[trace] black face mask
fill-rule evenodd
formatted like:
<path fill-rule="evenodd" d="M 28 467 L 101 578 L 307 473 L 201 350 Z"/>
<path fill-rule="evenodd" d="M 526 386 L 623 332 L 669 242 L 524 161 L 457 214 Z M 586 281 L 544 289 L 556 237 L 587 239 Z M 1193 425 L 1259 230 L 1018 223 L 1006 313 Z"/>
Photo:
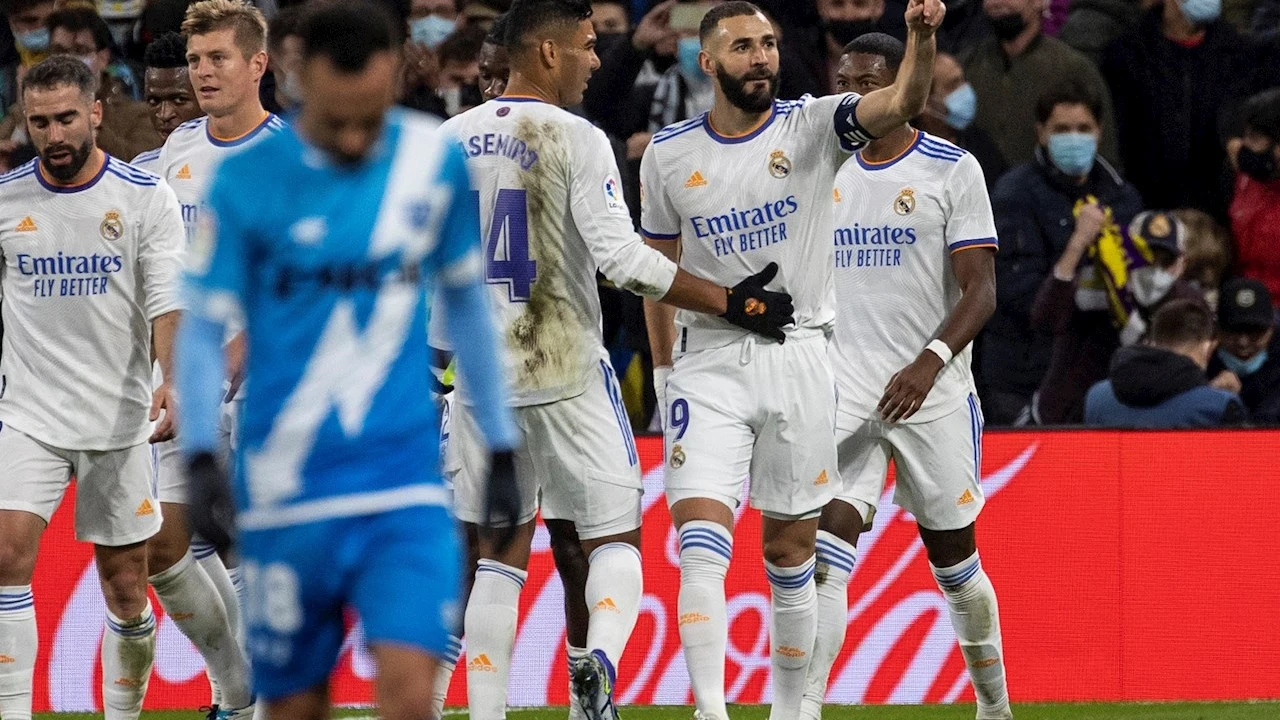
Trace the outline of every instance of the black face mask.
<path fill-rule="evenodd" d="M 1020 13 L 1011 13 L 995 17 L 988 16 L 988 20 L 996 36 L 1003 41 L 1009 41 L 1016 37 L 1024 31 L 1027 25 L 1025 18 Z"/>
<path fill-rule="evenodd" d="M 858 37 L 878 30 L 878 23 L 874 20 L 824 20 L 823 25 L 824 30 L 842 47 Z"/>
<path fill-rule="evenodd" d="M 1274 156 L 1275 143 L 1262 152 L 1254 151 L 1242 146 L 1238 151 L 1237 162 L 1240 171 L 1254 179 L 1262 182 L 1266 182 L 1277 178 L 1279 168 Z"/>

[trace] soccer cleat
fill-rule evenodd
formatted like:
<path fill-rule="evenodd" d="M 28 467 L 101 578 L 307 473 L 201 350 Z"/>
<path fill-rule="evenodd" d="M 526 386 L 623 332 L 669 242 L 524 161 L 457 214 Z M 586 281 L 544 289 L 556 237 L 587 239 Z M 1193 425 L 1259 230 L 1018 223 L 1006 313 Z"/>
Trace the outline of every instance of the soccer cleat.
<path fill-rule="evenodd" d="M 613 702 L 613 687 L 616 677 L 616 670 L 603 651 L 596 649 L 586 656 L 574 662 L 571 677 L 585 720 L 618 720 L 618 714 Z"/>
<path fill-rule="evenodd" d="M 236 709 L 225 709 L 214 706 L 207 717 L 207 720 L 252 720 L 255 715 L 255 704 L 251 703 L 244 707 Z"/>

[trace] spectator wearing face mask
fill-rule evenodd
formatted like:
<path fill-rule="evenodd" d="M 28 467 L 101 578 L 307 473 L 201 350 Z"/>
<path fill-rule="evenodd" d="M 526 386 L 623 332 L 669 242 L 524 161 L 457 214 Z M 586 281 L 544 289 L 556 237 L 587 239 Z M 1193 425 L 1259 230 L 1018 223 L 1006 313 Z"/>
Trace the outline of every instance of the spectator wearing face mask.
<path fill-rule="evenodd" d="M 983 397 L 984 414 L 992 424 L 1012 424 L 1026 408 L 1049 367 L 1053 339 L 1047 328 L 1032 325 L 1031 312 L 1039 289 L 1075 234 L 1092 241 L 1101 229 L 1089 225 L 1093 214 L 1077 217 L 1076 206 L 1088 198 L 1120 225 L 1127 224 L 1142 208 L 1138 193 L 1115 169 L 1095 152 L 1101 134 L 1100 117 L 1103 108 L 1099 96 L 1081 83 L 1069 81 L 1049 89 L 1037 98 L 1034 127 L 1038 140 L 1032 161 L 1014 168 L 1000 178 L 991 197 L 1002 250 L 996 257 L 998 303 L 996 312 L 984 331 L 982 356 L 978 365 L 986 393 Z"/>
<path fill-rule="evenodd" d="M 0 118 L 6 117 L 19 100 L 19 91 L 21 80 L 26 71 L 48 56 L 49 41 L 48 18 L 56 9 L 55 0 L 9 0 L 4 10 L 17 54 L 17 61 L 0 68 Z"/>
<path fill-rule="evenodd" d="M 929 98 L 924 111 L 913 123 L 919 129 L 957 145 L 972 153 L 981 166 L 990 192 L 1007 169 L 999 149 L 988 133 L 973 124 L 977 109 L 977 97 L 971 85 L 966 81 L 962 65 L 950 54 L 939 52 L 935 58 L 933 79 Z M 951 11 L 948 5 L 948 18 Z"/>
<path fill-rule="evenodd" d="M 1220 179 L 1226 158 L 1222 138 L 1224 114 L 1240 101 L 1240 84 L 1249 74 L 1245 41 L 1230 24 L 1220 19 L 1221 0 L 1168 0 L 1148 10 L 1134 30 L 1117 40 L 1106 50 L 1102 68 L 1114 98 L 1122 159 L 1129 176 L 1149 207 L 1196 207 L 1223 221 L 1226 217 L 1226 198 Z"/>
<path fill-rule="evenodd" d="M 297 109 L 301 102 L 301 71 L 303 43 L 299 30 L 304 12 L 304 6 L 294 5 L 283 9 L 270 20 L 268 33 L 270 68 L 274 81 L 274 88 L 270 103 L 263 102 L 265 108 L 278 114 L 287 113 Z"/>
<path fill-rule="evenodd" d="M 1101 155 L 1112 161 L 1116 159 L 1115 130 L 1105 84 L 1097 68 L 1084 56 L 1061 41 L 1042 34 L 1042 13 L 1045 0 L 984 0 L 983 7 L 994 34 L 979 44 L 965 63 L 965 72 L 977 95 L 976 125 L 988 132 L 998 145 L 1006 164 L 1015 166 L 1032 160 L 1038 145 L 1035 123 L 1036 100 L 1044 90 L 1068 81 L 1080 82 L 1101 100 L 1098 122 L 1101 129 L 1099 148 Z"/>
<path fill-rule="evenodd" d="M 1216 346 L 1213 314 L 1202 304 L 1189 300 L 1174 300 L 1155 313 L 1148 343 L 1117 351 L 1106 380 L 1099 382 L 1088 391 L 1084 421 L 1091 426 L 1122 428 L 1184 428 L 1240 425 L 1248 418 L 1243 404 L 1236 394 L 1208 385 L 1204 373 Z"/>
<path fill-rule="evenodd" d="M 1265 283 L 1273 297 L 1280 297 L 1280 87 L 1254 95 L 1242 107 L 1244 133 L 1235 157 L 1237 172 L 1234 186 L 1235 192 L 1230 208 L 1231 227 L 1235 236 L 1238 268 L 1241 274 L 1256 278 Z"/>
<path fill-rule="evenodd" d="M 1240 395 L 1254 424 L 1280 425 L 1280 336 L 1275 332 L 1276 314 L 1271 295 L 1264 284 L 1254 279 L 1239 278 L 1227 282 L 1222 289 L 1218 310 L 1218 346 L 1208 366 L 1207 374 L 1213 386 Z"/>

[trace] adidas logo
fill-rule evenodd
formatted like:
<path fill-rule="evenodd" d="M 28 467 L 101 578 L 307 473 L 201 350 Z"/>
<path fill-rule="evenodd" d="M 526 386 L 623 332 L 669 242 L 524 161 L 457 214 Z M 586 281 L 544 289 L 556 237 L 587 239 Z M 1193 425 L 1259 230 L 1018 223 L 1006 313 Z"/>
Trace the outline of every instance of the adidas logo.
<path fill-rule="evenodd" d="M 701 172 L 695 170 L 685 183 L 686 188 L 702 187 L 708 185 L 708 184 Z"/>
<path fill-rule="evenodd" d="M 829 481 L 828 475 L 825 469 L 820 472 L 820 473 L 814 482 L 814 486 L 820 486 L 827 485 Z"/>
<path fill-rule="evenodd" d="M 183 180 L 190 180 L 192 176 L 189 166 L 190 165 L 184 164 L 178 171 L 175 176 L 176 179 Z"/>
<path fill-rule="evenodd" d="M 486 654 L 483 653 L 470 661 L 467 666 L 467 671 L 490 672 L 496 672 L 497 670 Z"/>
<path fill-rule="evenodd" d="M 603 611 L 608 611 L 620 614 L 620 611 L 614 602 L 611 597 L 606 597 L 600 601 L 593 607 L 592 612 Z"/>
<path fill-rule="evenodd" d="M 694 612 L 681 614 L 679 617 L 678 626 L 682 627 L 688 624 L 695 624 L 710 621 L 709 617 L 700 613 Z"/>
<path fill-rule="evenodd" d="M 838 188 L 833 188 L 833 198 L 834 202 L 838 203 L 842 201 L 842 197 L 840 192 Z"/>
<path fill-rule="evenodd" d="M 16 227 L 16 232 L 31 232 L 37 230 L 37 226 L 34 221 L 30 216 L 26 216 Z"/>
<path fill-rule="evenodd" d="M 4 654 L 0 654 L 0 664 L 8 664 L 16 662 L 16 658 Z"/>
<path fill-rule="evenodd" d="M 957 501 L 956 503 L 958 506 L 970 504 L 976 501 L 970 490 L 966 489 Z"/>
<path fill-rule="evenodd" d="M 788 646 L 778 646 L 775 650 L 776 653 L 785 657 L 794 658 L 804 658 L 807 654 L 805 651 L 799 648 Z"/>
<path fill-rule="evenodd" d="M 149 499 L 144 498 L 144 499 L 135 512 L 135 516 L 140 517 L 146 516 L 154 514 L 154 507 Z"/>

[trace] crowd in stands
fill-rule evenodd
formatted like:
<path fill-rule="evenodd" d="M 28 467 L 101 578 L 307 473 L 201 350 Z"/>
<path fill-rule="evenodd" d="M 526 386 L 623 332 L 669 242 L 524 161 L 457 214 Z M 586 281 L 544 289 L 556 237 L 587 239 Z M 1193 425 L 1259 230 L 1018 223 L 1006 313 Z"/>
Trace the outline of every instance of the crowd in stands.
<path fill-rule="evenodd" d="M 971 152 L 984 169 L 999 231 L 998 309 L 976 345 L 975 372 L 988 425 L 1104 425 L 1108 426 L 1280 424 L 1280 351 L 1274 301 L 1280 298 L 1280 0 L 956 0 L 948 4 L 928 107 L 914 124 Z M 183 66 L 182 46 L 165 34 L 177 30 L 188 0 L 0 0 L 7 20 L 0 32 L 0 170 L 31 159 L 17 93 L 25 70 L 51 52 L 75 55 L 101 75 L 104 118 L 98 142 L 109 154 L 128 159 L 162 144 L 162 124 L 186 116 L 194 98 L 149 93 L 144 74 Z M 699 71 L 696 14 L 680 0 L 606 0 L 592 3 L 601 64 L 578 111 L 603 129 L 614 144 L 627 201 L 638 221 L 640 160 L 655 131 L 710 109 L 714 82 Z M 467 110 L 499 91 L 492 25 L 511 0 L 385 0 L 408 6 L 402 103 L 443 117 Z M 756 0 L 774 22 L 781 40 L 781 98 L 831 94 L 844 45 L 868 31 L 905 38 L 905 0 Z M 641 300 L 602 283 L 605 341 L 628 384 L 632 420 L 642 429 L 655 417 Z M 299 0 L 258 0 L 270 20 L 271 69 L 262 86 L 264 105 L 286 115 L 297 103 Z"/>

